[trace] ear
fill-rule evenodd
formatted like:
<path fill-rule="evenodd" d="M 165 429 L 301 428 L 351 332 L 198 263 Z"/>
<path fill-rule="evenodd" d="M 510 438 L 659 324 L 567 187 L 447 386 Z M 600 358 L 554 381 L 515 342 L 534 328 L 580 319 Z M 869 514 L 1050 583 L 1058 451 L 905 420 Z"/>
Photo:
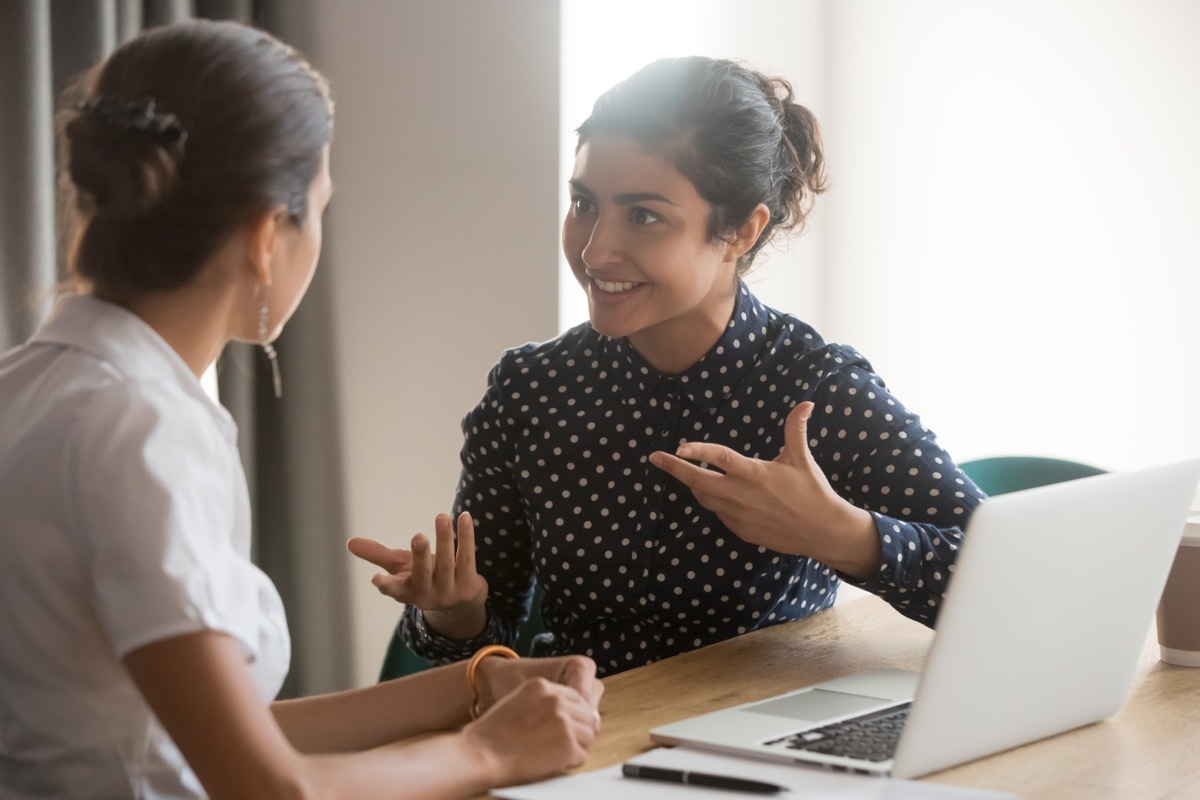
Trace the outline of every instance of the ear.
<path fill-rule="evenodd" d="M 254 273 L 254 278 L 260 285 L 269 287 L 272 283 L 273 260 L 276 250 L 280 214 L 278 210 L 271 210 L 252 219 L 245 226 L 245 242 L 247 261 Z"/>
<path fill-rule="evenodd" d="M 726 253 L 726 261 L 736 261 L 755 245 L 770 219 L 770 211 L 764 204 L 760 203 L 754 208 L 745 222 L 738 228 L 734 232 L 733 238 L 728 242 L 729 246 Z"/>

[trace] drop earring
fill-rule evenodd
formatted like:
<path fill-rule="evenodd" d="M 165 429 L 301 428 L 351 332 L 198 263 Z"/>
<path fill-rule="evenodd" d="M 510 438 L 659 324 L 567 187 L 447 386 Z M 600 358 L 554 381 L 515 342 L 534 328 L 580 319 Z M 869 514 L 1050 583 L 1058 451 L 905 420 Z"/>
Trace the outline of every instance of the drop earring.
<path fill-rule="evenodd" d="M 282 385 L 281 374 L 276 350 L 268 339 L 269 334 L 268 323 L 268 305 L 266 301 L 265 293 L 259 293 L 258 331 L 260 344 L 270 364 L 272 374 L 273 388 L 276 399 L 280 399 L 282 395 Z"/>

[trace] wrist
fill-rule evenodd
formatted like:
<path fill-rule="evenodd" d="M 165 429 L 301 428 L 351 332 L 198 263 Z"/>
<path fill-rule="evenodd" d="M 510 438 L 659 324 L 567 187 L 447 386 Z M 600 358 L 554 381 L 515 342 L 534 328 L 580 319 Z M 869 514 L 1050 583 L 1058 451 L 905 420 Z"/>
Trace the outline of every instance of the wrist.
<path fill-rule="evenodd" d="M 874 575 L 882 565 L 882 546 L 873 514 L 841 499 L 839 512 L 830 523 L 830 534 L 826 539 L 831 545 L 829 554 L 819 560 L 840 572 L 859 580 L 864 580 Z"/>
<path fill-rule="evenodd" d="M 423 610 L 422 614 L 428 627 L 436 634 L 445 638 L 466 641 L 476 638 L 482 634 L 486 628 L 488 618 L 485 600 L 475 604 L 465 605 L 454 608 Z"/>
<path fill-rule="evenodd" d="M 501 645 L 489 645 L 479 649 L 468 662 L 466 669 L 466 677 L 469 699 L 468 711 L 471 718 L 475 719 L 494 704 L 497 699 L 493 681 L 494 671 L 507 660 L 519 660 L 519 655 L 509 648 Z"/>

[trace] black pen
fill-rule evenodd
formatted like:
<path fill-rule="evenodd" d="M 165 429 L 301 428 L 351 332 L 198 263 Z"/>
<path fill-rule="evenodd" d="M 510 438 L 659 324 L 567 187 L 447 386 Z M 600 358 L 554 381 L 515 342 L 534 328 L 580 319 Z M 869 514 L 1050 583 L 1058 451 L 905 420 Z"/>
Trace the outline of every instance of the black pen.
<path fill-rule="evenodd" d="M 786 791 L 786 787 L 764 782 L 727 776 L 638 765 L 625 763 L 621 769 L 625 777 L 638 778 L 756 793 L 765 794 Z"/>

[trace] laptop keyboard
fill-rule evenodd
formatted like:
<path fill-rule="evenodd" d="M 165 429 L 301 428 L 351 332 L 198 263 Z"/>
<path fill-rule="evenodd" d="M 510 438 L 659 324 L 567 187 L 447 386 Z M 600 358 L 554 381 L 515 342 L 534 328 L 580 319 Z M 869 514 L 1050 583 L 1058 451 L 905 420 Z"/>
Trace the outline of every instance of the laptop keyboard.
<path fill-rule="evenodd" d="M 848 719 L 767 742 L 768 745 L 780 745 L 788 748 L 875 762 L 885 761 L 893 757 L 900 735 L 909 712 L 910 704 Z"/>

